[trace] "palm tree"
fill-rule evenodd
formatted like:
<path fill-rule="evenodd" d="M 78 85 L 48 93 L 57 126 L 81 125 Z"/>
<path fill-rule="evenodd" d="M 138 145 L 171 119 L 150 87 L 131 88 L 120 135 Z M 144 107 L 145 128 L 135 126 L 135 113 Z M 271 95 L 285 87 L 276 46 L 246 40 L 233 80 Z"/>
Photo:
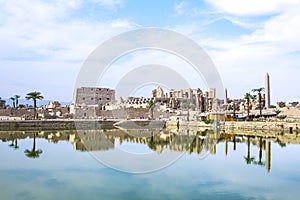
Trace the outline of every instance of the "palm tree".
<path fill-rule="evenodd" d="M 20 97 L 20 95 L 15 95 L 14 97 L 15 99 L 15 103 L 17 109 L 19 105 L 18 100 Z"/>
<path fill-rule="evenodd" d="M 38 158 L 43 151 L 41 149 L 37 149 L 36 151 L 36 133 L 34 133 L 33 136 L 34 136 L 33 139 L 33 146 L 31 150 L 27 149 L 24 151 L 25 155 L 29 158 Z"/>
<path fill-rule="evenodd" d="M 153 118 L 153 114 L 154 116 L 153 111 L 154 113 L 155 102 L 151 99 L 148 103 L 148 107 L 150 111 L 151 117 L 152 120 Z"/>
<path fill-rule="evenodd" d="M 15 104 L 15 99 L 16 101 L 15 97 L 10 97 L 10 100 L 12 100 L 13 104 L 14 109 L 16 107 Z"/>
<path fill-rule="evenodd" d="M 7 102 L 0 97 L 0 108 L 4 107 L 5 106 L 5 102 Z"/>
<path fill-rule="evenodd" d="M 249 121 L 250 109 L 250 100 L 254 98 L 253 97 L 250 93 L 246 93 L 244 97 L 245 101 L 246 99 L 247 107 L 247 118 Z"/>
<path fill-rule="evenodd" d="M 275 114 L 276 112 L 276 117 L 278 117 L 278 115 L 282 112 L 278 109 L 274 110 Z"/>
<path fill-rule="evenodd" d="M 260 113 L 260 117 L 262 117 L 262 109 L 261 102 L 262 104 L 261 99 L 261 92 L 265 91 L 264 90 L 264 88 L 262 87 L 260 88 L 254 89 L 251 91 L 256 92 L 257 92 L 259 100 L 259 107 Z"/>
<path fill-rule="evenodd" d="M 280 108 L 282 108 L 286 106 L 286 103 L 282 101 L 281 101 L 277 103 Z"/>
<path fill-rule="evenodd" d="M 32 99 L 34 103 L 34 119 L 37 119 L 36 110 L 36 106 L 37 108 L 36 103 L 37 100 L 41 100 L 45 97 L 41 96 L 41 93 L 39 92 L 31 92 L 27 94 L 26 99 L 28 100 Z"/>

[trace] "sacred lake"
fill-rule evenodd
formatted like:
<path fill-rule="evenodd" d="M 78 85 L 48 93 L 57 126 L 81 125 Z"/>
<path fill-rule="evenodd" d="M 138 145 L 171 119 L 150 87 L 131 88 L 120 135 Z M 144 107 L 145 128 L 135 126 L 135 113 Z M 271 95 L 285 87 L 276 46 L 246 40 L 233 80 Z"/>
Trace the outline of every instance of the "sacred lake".
<path fill-rule="evenodd" d="M 136 130 L 105 129 L 93 130 L 38 130 L 20 131 L 16 130 L 0 131 L 0 175 L 1 199 L 12 199 L 17 200 L 28 199 L 145 199 L 298 199 L 300 195 L 300 158 L 300 136 L 296 133 L 266 133 L 261 131 L 251 132 L 228 132 L 217 133 L 207 130 L 191 130 L 186 129 Z"/>

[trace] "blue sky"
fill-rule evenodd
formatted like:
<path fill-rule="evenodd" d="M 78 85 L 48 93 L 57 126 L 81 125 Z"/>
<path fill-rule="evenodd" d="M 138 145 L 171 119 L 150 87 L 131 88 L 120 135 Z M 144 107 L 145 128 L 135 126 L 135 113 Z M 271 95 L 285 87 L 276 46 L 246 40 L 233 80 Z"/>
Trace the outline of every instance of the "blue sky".
<path fill-rule="evenodd" d="M 91 52 L 104 41 L 123 32 L 140 28 L 155 27 L 173 30 L 185 35 L 198 43 L 211 57 L 221 76 L 224 86 L 228 88 L 229 98 L 241 97 L 252 89 L 263 86 L 265 73 L 269 72 L 271 79 L 271 99 L 273 104 L 277 101 L 298 101 L 300 96 L 299 89 L 300 81 L 299 77 L 300 49 L 300 0 L 267 0 L 263 1 L 253 0 L 207 0 L 203 1 L 197 0 L 184 1 L 158 0 L 145 1 L 135 0 L 44 0 L 12 0 L 8 1 L 0 0 L 0 97 L 7 98 L 18 93 L 23 97 L 29 92 L 36 90 L 42 92 L 46 99 L 65 101 L 71 100 L 76 78 L 82 64 Z M 129 66 L 131 61 L 135 63 L 141 62 L 151 64 L 155 55 L 158 60 L 160 55 L 137 54 L 126 61 Z M 114 85 L 107 82 L 107 86 L 114 87 Z M 177 64 L 174 60 L 173 65 Z"/>

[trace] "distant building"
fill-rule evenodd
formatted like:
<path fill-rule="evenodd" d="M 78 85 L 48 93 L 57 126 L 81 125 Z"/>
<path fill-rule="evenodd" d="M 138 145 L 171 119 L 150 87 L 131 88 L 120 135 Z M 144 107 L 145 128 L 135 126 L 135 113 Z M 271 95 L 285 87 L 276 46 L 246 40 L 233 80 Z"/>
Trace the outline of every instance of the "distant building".
<path fill-rule="evenodd" d="M 73 104 L 78 105 L 84 104 L 87 105 L 104 105 L 107 103 L 109 103 L 115 101 L 115 90 L 114 90 L 107 88 L 86 87 L 85 87 L 80 87 L 82 88 L 77 88 L 74 93 L 73 100 Z"/>
<path fill-rule="evenodd" d="M 115 90 L 107 88 L 89 87 L 82 87 L 81 88 L 77 88 L 74 92 L 72 104 L 70 109 L 70 113 L 74 115 L 75 118 L 93 118 L 97 117 L 96 114 L 96 110 L 106 110 L 106 106 L 111 104 L 115 102 Z"/>
<path fill-rule="evenodd" d="M 70 116 L 70 110 L 69 106 L 63 106 L 57 101 L 50 101 L 45 108 L 43 113 L 42 116 L 44 118 L 55 118 L 60 117 L 69 118 Z"/>

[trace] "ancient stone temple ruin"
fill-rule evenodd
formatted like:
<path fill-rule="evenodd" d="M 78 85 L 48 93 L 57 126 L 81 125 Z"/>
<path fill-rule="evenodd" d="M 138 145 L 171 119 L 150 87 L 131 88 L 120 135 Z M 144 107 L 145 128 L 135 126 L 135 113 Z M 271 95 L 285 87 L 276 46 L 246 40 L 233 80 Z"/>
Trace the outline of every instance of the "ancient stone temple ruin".
<path fill-rule="evenodd" d="M 211 110 L 212 109 L 214 100 L 216 96 L 216 91 L 213 87 L 210 91 L 204 92 L 199 88 L 193 89 L 182 89 L 178 90 L 172 89 L 168 92 L 164 93 L 162 88 L 158 85 L 157 89 L 152 90 L 151 94 L 151 98 L 162 105 L 166 105 L 167 108 L 174 109 L 190 109 L 195 110 L 201 112 L 206 112 Z"/>
<path fill-rule="evenodd" d="M 96 117 L 96 111 L 99 110 L 106 110 L 106 106 L 107 104 L 111 104 L 115 102 L 115 90 L 109 89 L 109 88 L 87 87 L 83 87 L 79 88 L 76 88 L 74 92 L 73 99 L 70 112 L 73 114 L 75 118 L 87 118 L 91 117 L 92 118 Z"/>

